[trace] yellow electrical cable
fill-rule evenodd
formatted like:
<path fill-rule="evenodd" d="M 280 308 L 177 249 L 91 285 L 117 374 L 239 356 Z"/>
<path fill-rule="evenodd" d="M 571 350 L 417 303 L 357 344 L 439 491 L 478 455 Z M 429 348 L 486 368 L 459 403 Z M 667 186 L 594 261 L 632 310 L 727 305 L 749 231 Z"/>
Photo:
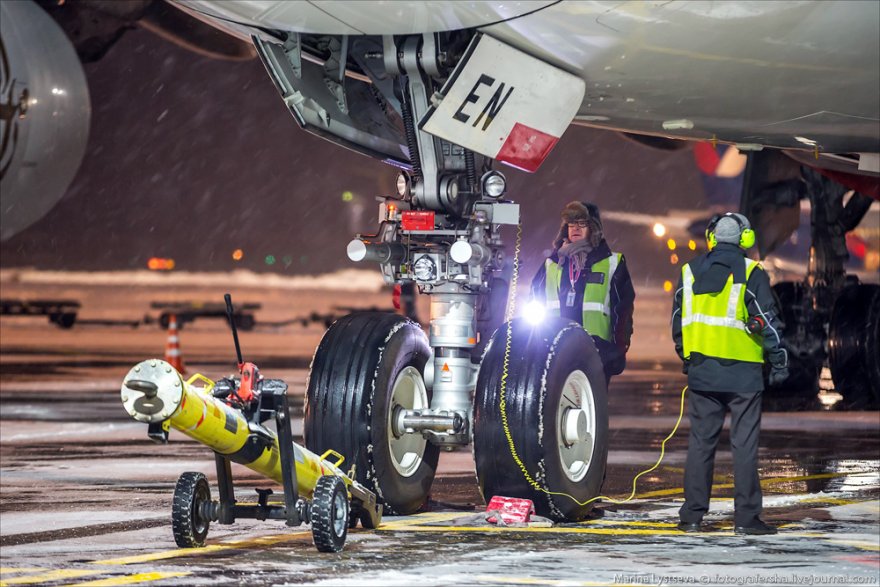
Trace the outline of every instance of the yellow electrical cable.
<path fill-rule="evenodd" d="M 527 482 L 535 489 L 550 495 L 567 496 L 580 506 L 586 505 L 594 501 L 602 499 L 612 503 L 620 504 L 630 501 L 635 497 L 637 482 L 640 477 L 656 469 L 662 461 L 665 455 L 665 445 L 675 434 L 683 417 L 685 398 L 687 386 L 682 389 L 679 414 L 675 425 L 669 435 L 662 441 L 660 457 L 653 466 L 637 474 L 634 478 L 632 484 L 632 492 L 627 498 L 620 500 L 601 495 L 582 502 L 566 492 L 554 492 L 541 487 L 539 483 L 535 481 L 518 455 L 510 429 L 506 411 L 506 382 L 508 375 L 512 329 L 510 323 L 513 318 L 517 294 L 516 289 L 518 280 L 519 258 L 521 243 L 521 224 L 518 224 L 512 275 L 506 320 L 508 322 L 502 375 L 500 383 L 499 406 L 503 428 L 512 457 L 522 472 Z"/>

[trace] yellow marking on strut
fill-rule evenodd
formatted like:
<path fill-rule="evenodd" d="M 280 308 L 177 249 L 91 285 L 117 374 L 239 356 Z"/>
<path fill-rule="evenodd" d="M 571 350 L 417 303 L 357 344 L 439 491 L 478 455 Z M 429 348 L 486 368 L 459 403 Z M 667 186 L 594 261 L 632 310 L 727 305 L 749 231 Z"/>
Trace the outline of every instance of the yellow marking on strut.
<path fill-rule="evenodd" d="M 8 585 L 14 585 L 44 583 L 90 575 L 101 574 L 103 571 L 93 570 L 62 569 L 34 575 L 12 578 L 0 581 L 0 587 L 4 587 Z"/>
<path fill-rule="evenodd" d="M 111 587 L 117 585 L 126 585 L 186 576 L 193 574 L 189 572 L 149 572 L 147 573 L 140 573 L 122 577 L 113 577 L 106 579 L 84 582 L 70 585 L 67 587 Z"/>
<path fill-rule="evenodd" d="M 311 536 L 311 532 L 297 532 L 299 533 L 268 536 L 259 538 L 235 541 L 230 541 L 217 544 L 212 544 L 199 548 L 184 548 L 119 558 L 94 561 L 90 564 L 109 565 L 123 565 L 190 556 L 197 556 L 212 553 L 258 546 L 265 546 L 294 541 L 303 537 Z"/>

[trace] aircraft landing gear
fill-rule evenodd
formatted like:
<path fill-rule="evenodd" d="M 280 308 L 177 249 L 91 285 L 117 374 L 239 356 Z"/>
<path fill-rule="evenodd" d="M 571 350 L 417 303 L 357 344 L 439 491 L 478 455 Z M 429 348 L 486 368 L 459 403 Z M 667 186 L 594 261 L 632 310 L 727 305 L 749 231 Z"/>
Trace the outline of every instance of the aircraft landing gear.
<path fill-rule="evenodd" d="M 789 378 L 780 385 L 769 387 L 769 395 L 816 394 L 820 372 L 827 361 L 836 390 L 843 396 L 846 407 L 868 408 L 880 406 L 880 286 L 860 284 L 857 277 L 846 275 L 845 263 L 848 257 L 845 235 L 857 226 L 868 211 L 872 199 L 854 192 L 845 203 L 848 189 L 809 167 L 802 166 L 782 154 L 769 152 L 750 154 L 742 209 L 759 224 L 759 234 L 774 232 L 762 217 L 766 211 L 784 209 L 798 213 L 800 197 L 808 197 L 811 205 L 811 246 L 807 274 L 802 282 L 780 282 L 773 287 L 785 325 L 784 342 L 789 354 Z M 773 244 L 759 243 L 762 256 L 772 251 Z"/>
<path fill-rule="evenodd" d="M 870 409 L 880 406 L 880 285 L 853 283 L 843 288 L 835 303 L 831 316 L 829 335 L 829 365 L 836 389 L 843 395 L 845 401 L 851 408 Z"/>
<path fill-rule="evenodd" d="M 519 206 L 503 198 L 507 182 L 487 158 L 421 131 L 418 124 L 451 72 L 450 50 L 437 35 L 383 38 L 383 60 L 388 84 L 392 80 L 406 132 L 411 168 L 399 176 L 397 197 L 387 198 L 380 210 L 380 227 L 375 235 L 359 235 L 347 245 L 351 261 L 377 261 L 387 284 L 414 283 L 422 293 L 431 295 L 429 337 L 415 323 L 395 314 L 363 313 L 348 316 L 331 325 L 315 354 L 308 385 L 305 424 L 306 447 L 320 454 L 332 448 L 354 465 L 356 479 L 375 491 L 389 513 L 412 514 L 426 502 L 441 450 L 451 451 L 474 442 L 478 478 L 487 503 L 495 495 L 533 499 L 538 512 L 563 522 L 584 519 L 591 507 L 578 505 L 598 494 L 604 474 L 607 450 L 606 382 L 596 348 L 581 326 L 559 319 L 536 329 L 514 320 L 506 405 L 500 401 L 500 382 L 505 365 L 506 329 L 493 330 L 503 323 L 508 289 L 502 227 L 519 225 Z M 549 497 L 546 490 L 569 494 Z"/>

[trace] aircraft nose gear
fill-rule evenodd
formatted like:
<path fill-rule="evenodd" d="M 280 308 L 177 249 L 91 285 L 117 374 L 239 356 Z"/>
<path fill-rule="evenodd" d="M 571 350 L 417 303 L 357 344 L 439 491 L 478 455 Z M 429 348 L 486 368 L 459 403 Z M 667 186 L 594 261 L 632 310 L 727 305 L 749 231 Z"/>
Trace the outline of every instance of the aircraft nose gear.
<path fill-rule="evenodd" d="M 332 448 L 355 465 L 357 481 L 374 490 L 389 512 L 411 514 L 425 504 L 435 473 L 440 449 L 450 451 L 476 441 L 477 472 L 487 501 L 495 494 L 533 499 L 543 513 L 559 520 L 580 520 L 590 509 L 565 498 L 552 498 L 530 486 L 510 457 L 507 442 L 497 426 L 502 416 L 495 389 L 501 369 L 497 342 L 479 365 L 486 344 L 504 320 L 510 266 L 506 261 L 502 236 L 503 226 L 519 226 L 519 206 L 504 198 L 508 182 L 488 158 L 421 130 L 420 123 L 439 100 L 452 71 L 450 39 L 429 34 L 401 38 L 383 37 L 384 84 L 393 83 L 404 128 L 410 166 L 397 180 L 397 196 L 382 203 L 377 233 L 358 236 L 346 246 L 349 258 L 356 262 L 377 262 L 388 285 L 415 283 L 421 293 L 431 295 L 430 327 L 427 338 L 418 325 L 395 314 L 359 313 L 340 319 L 327 331 L 315 355 L 309 381 L 304 432 L 307 448 L 320 453 Z M 545 386 L 532 378 L 549 359 L 544 343 L 517 345 L 516 369 L 523 369 L 511 394 L 520 398 L 505 407 L 531 460 L 524 464 L 531 472 L 546 471 L 542 489 L 570 493 L 582 501 L 597 494 L 604 474 L 607 421 L 604 378 L 597 353 L 582 327 L 559 319 L 545 334 L 551 339 L 565 329 L 564 346 L 570 346 L 565 363 L 553 368 L 553 381 Z M 523 329 L 516 340 L 529 335 Z"/>

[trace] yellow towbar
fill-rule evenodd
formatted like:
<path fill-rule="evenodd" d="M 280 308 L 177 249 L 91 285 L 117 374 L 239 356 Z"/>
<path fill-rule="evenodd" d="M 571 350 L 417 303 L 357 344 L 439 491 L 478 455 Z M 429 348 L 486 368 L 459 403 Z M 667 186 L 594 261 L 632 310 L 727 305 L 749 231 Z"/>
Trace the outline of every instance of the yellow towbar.
<path fill-rule="evenodd" d="M 311 521 L 316 545 L 322 551 L 342 550 L 350 518 L 356 523 L 358 518 L 365 527 L 376 528 L 381 520 L 381 509 L 374 494 L 340 470 L 344 457 L 332 449 L 319 456 L 292 441 L 285 382 L 279 380 L 259 378 L 250 401 L 243 402 L 220 398 L 240 398 L 235 392 L 241 386 L 239 381 L 226 379 L 215 382 L 198 373 L 186 381 L 168 362 L 151 358 L 134 366 L 125 377 L 121 390 L 121 399 L 126 410 L 133 419 L 148 424 L 150 438 L 167 441 L 167 430 L 172 427 L 215 451 L 220 501 L 211 501 L 206 478 L 200 473 L 184 473 L 178 481 L 172 514 L 175 539 L 181 547 L 203 546 L 210 521 L 231 524 L 237 517 L 283 519 L 291 526 Z M 258 505 L 237 504 L 234 498 L 230 462 L 237 462 L 284 487 L 285 505 L 269 504 L 268 497 L 272 490 L 258 490 Z M 274 418 L 275 430 L 265 427 L 262 422 Z"/>

